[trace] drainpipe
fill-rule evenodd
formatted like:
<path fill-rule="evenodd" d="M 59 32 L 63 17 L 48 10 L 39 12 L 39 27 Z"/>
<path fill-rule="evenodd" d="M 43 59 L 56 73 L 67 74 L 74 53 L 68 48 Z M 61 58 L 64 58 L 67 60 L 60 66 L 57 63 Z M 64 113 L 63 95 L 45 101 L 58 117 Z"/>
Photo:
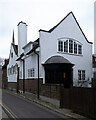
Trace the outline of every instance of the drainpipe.
<path fill-rule="evenodd" d="M 19 66 L 18 68 L 17 72 L 18 70 L 17 77 L 17 85 L 16 92 L 19 93 Z"/>
<path fill-rule="evenodd" d="M 23 60 L 22 59 L 23 63 L 23 93 L 25 93 L 25 61 Z"/>
<path fill-rule="evenodd" d="M 25 63 L 24 59 L 21 59 L 22 62 L 23 60 L 23 93 L 25 93 Z"/>
<path fill-rule="evenodd" d="M 39 55 L 34 49 L 34 53 L 38 56 L 38 80 L 37 87 L 38 85 L 37 92 L 37 97 L 39 100 Z"/>

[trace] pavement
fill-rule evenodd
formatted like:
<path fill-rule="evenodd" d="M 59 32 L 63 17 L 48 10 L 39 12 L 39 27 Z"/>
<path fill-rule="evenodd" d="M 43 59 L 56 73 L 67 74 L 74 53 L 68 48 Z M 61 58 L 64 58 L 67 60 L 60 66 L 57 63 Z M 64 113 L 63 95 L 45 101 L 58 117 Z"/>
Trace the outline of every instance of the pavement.
<path fill-rule="evenodd" d="M 24 97 L 23 98 L 33 102 L 43 107 L 46 107 L 48 109 L 58 113 L 65 116 L 78 120 L 80 119 L 84 119 L 85 120 L 85 119 L 90 120 L 90 119 L 78 114 L 73 112 L 72 110 L 63 108 L 60 108 L 50 103 L 36 98 L 36 95 L 33 94 L 28 92 L 23 93 L 21 92 L 22 93 L 17 93 L 14 91 L 8 91 L 18 96 Z"/>

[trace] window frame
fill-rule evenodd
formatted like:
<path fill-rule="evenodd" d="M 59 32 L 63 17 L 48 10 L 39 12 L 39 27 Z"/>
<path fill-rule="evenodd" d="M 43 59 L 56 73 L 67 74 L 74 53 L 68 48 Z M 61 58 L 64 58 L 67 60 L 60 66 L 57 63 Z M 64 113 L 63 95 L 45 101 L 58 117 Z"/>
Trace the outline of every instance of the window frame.
<path fill-rule="evenodd" d="M 68 38 L 59 38 L 57 44 L 57 52 L 70 54 L 75 55 L 80 55 L 78 56 L 83 55 L 83 44 L 82 44 L 78 41 L 74 39 Z M 59 47 L 61 47 L 60 42 L 62 42 L 62 48 Z M 80 47 L 81 47 L 81 48 L 80 49 Z"/>
<path fill-rule="evenodd" d="M 35 69 L 34 68 L 30 68 L 29 70 L 28 68 L 28 78 L 34 78 L 35 76 Z"/>
<path fill-rule="evenodd" d="M 84 70 L 78 70 L 78 80 L 81 81 L 85 81 L 86 79 L 86 71 Z"/>
<path fill-rule="evenodd" d="M 63 52 L 63 41 L 59 40 L 58 43 L 58 50 L 59 52 Z M 62 43 L 62 44 L 61 45 L 61 43 Z"/>

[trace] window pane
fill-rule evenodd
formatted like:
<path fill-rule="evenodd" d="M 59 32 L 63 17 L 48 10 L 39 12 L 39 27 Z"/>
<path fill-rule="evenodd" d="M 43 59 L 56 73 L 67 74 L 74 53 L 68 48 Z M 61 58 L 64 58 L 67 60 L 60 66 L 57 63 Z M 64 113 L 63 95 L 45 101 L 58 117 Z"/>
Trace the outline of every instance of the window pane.
<path fill-rule="evenodd" d="M 82 70 L 82 80 L 85 80 L 85 70 Z"/>
<path fill-rule="evenodd" d="M 68 52 L 68 41 L 67 39 L 64 43 L 64 52 Z"/>
<path fill-rule="evenodd" d="M 78 70 L 78 80 L 81 80 L 81 70 Z"/>
<path fill-rule="evenodd" d="M 96 79 L 96 72 L 93 73 L 93 78 Z"/>
<path fill-rule="evenodd" d="M 82 46 L 80 45 L 78 45 L 78 54 L 82 54 Z"/>
<path fill-rule="evenodd" d="M 63 41 L 59 41 L 58 44 L 58 51 L 63 52 Z"/>
<path fill-rule="evenodd" d="M 69 53 L 73 53 L 73 41 L 71 40 L 69 40 Z"/>
<path fill-rule="evenodd" d="M 75 41 L 74 44 L 74 53 L 77 54 L 77 45 Z"/>
<path fill-rule="evenodd" d="M 34 68 L 32 69 L 28 69 L 28 77 L 34 77 L 34 72 L 35 74 Z"/>

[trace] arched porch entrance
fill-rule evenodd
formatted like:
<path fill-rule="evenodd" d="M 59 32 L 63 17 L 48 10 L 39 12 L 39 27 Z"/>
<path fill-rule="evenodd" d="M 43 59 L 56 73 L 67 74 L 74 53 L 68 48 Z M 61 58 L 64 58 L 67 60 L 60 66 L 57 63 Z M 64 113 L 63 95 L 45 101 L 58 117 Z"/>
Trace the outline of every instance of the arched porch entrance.
<path fill-rule="evenodd" d="M 45 83 L 52 84 L 64 84 L 64 87 L 67 88 L 68 88 L 72 85 L 73 81 L 73 68 L 72 70 L 73 64 L 68 61 L 68 60 L 63 57 L 59 56 L 54 56 L 50 58 L 45 62 L 44 66 L 45 72 Z"/>

